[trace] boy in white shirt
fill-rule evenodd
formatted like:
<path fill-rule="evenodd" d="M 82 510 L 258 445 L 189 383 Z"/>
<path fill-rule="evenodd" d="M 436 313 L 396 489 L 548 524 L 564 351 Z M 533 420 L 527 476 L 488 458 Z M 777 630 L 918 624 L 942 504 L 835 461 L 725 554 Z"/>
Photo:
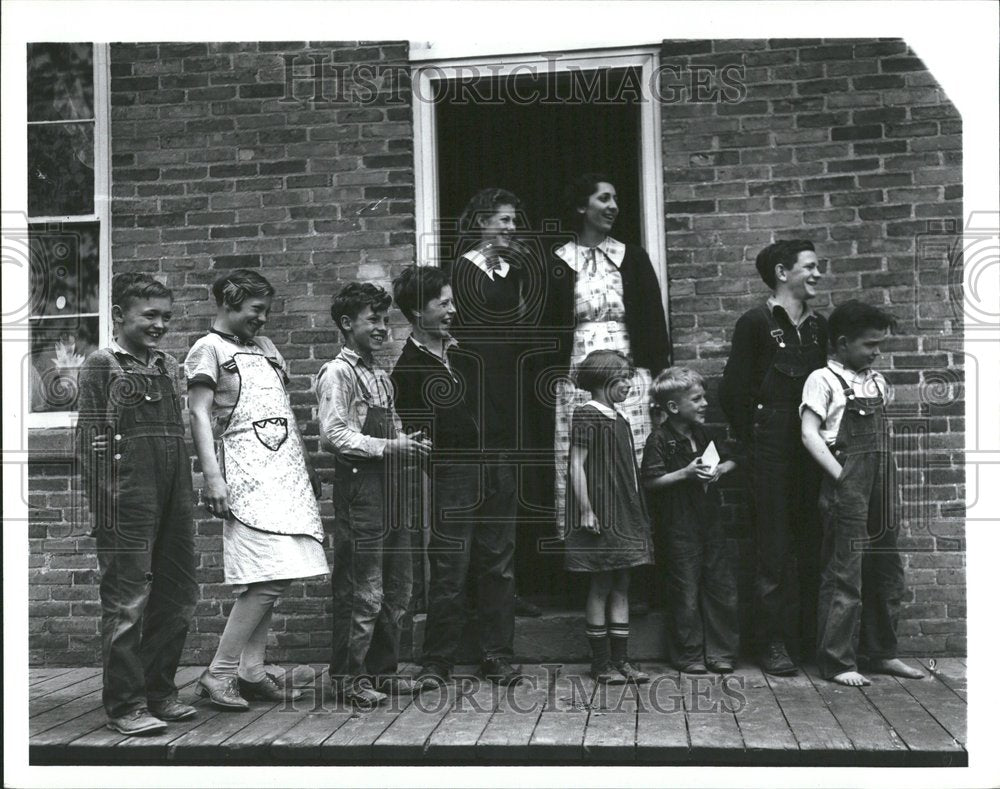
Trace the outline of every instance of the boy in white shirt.
<path fill-rule="evenodd" d="M 892 504 L 896 494 L 891 475 L 894 469 L 885 410 L 888 394 L 886 380 L 871 367 L 893 321 L 888 314 L 870 305 L 851 300 L 837 307 L 829 318 L 829 334 L 833 354 L 826 366 L 811 373 L 804 385 L 800 409 L 803 445 L 825 472 L 819 502 L 823 526 L 820 589 L 818 607 L 817 663 L 823 678 L 848 686 L 869 685 L 870 681 L 858 671 L 857 651 L 867 658 L 870 671 L 911 678 L 924 676 L 897 659 L 896 625 L 905 575 L 896 547 L 897 529 Z M 854 636 L 860 622 L 860 648 L 855 647 Z"/>

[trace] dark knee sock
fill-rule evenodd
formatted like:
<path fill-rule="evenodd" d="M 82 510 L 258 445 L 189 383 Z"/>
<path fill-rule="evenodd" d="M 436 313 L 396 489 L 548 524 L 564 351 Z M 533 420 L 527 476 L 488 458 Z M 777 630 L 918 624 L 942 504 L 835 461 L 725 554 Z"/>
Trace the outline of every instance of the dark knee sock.
<path fill-rule="evenodd" d="M 610 652 L 611 660 L 615 662 L 621 662 L 627 660 L 628 654 L 628 647 L 629 627 L 628 623 L 623 624 L 615 623 L 609 623 L 608 627 L 608 631 L 610 639 Z"/>
<path fill-rule="evenodd" d="M 610 656 L 607 632 L 607 628 L 603 625 L 592 625 L 588 624 L 586 627 L 586 634 L 590 647 L 592 655 L 592 665 L 596 668 L 601 668 L 609 662 Z"/>

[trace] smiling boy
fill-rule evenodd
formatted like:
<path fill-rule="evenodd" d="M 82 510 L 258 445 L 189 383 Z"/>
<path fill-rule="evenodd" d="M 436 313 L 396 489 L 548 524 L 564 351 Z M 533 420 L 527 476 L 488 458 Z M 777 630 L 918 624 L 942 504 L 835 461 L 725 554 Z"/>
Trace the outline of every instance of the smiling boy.
<path fill-rule="evenodd" d="M 413 694 L 421 685 L 397 673 L 400 629 L 408 604 L 412 579 L 411 532 L 403 495 L 405 466 L 427 455 L 431 444 L 417 432 L 404 434 L 394 407 L 391 381 L 374 357 L 388 338 L 388 312 L 392 297 L 375 284 L 351 282 L 332 298 L 331 315 L 344 340 L 340 353 L 318 371 L 317 388 L 321 443 L 336 456 L 334 554 L 336 558 L 332 574 L 333 614 L 333 647 L 329 673 L 339 695 L 356 707 L 371 708 L 386 698 L 386 694 Z"/>
<path fill-rule="evenodd" d="M 816 509 L 820 477 L 818 468 L 801 446 L 798 410 L 805 377 L 825 363 L 827 339 L 826 320 L 808 306 L 822 276 L 813 244 L 806 240 L 777 241 L 760 252 L 755 260 L 758 273 L 773 293 L 767 301 L 743 314 L 735 325 L 731 351 L 719 390 L 720 402 L 737 438 L 747 447 L 754 513 L 756 545 L 756 607 L 761 666 L 768 674 L 787 675 L 797 673 L 786 647 L 786 626 L 789 620 L 788 599 L 798 599 L 800 644 L 804 650 L 813 640 L 817 588 L 818 532 Z M 795 594 L 790 595 L 789 582 L 794 566 L 799 584 Z"/>
<path fill-rule="evenodd" d="M 801 407 L 801 438 L 806 449 L 825 472 L 819 503 L 823 521 L 822 572 L 818 611 L 817 661 L 822 677 L 847 686 L 868 685 L 870 680 L 859 673 L 854 635 L 860 627 L 860 652 L 869 661 L 870 671 L 917 679 L 924 675 L 896 658 L 896 623 L 903 591 L 904 571 L 896 546 L 897 529 L 892 504 L 895 498 L 894 469 L 885 410 L 889 395 L 886 379 L 872 368 L 893 318 L 873 306 L 850 300 L 834 309 L 829 321 L 832 355 L 826 366 L 811 373 L 804 386 Z"/>
<path fill-rule="evenodd" d="M 666 601 L 669 626 L 669 659 L 674 667 L 686 673 L 703 674 L 708 670 L 722 674 L 733 672 L 739 640 L 734 559 L 720 521 L 721 498 L 716 483 L 722 475 L 730 472 L 737 466 L 720 445 L 718 464 L 703 463 L 702 457 L 713 439 L 704 426 L 708 403 L 701 374 L 687 368 L 673 367 L 662 372 L 653 382 L 651 398 L 666 417 L 646 441 L 642 464 L 642 479 L 654 516 L 654 544 L 658 563 L 667 574 Z"/>
<path fill-rule="evenodd" d="M 172 291 L 145 274 L 118 274 L 112 280 L 112 314 L 114 337 L 109 346 L 92 353 L 81 368 L 77 441 L 84 490 L 94 521 L 98 560 L 101 572 L 100 594 L 102 613 L 103 700 L 109 728 L 126 735 L 161 734 L 167 723 L 195 716 L 196 708 L 178 701 L 174 679 L 197 598 L 193 536 L 191 471 L 177 388 L 179 377 L 177 360 L 157 349 L 172 317 Z"/>

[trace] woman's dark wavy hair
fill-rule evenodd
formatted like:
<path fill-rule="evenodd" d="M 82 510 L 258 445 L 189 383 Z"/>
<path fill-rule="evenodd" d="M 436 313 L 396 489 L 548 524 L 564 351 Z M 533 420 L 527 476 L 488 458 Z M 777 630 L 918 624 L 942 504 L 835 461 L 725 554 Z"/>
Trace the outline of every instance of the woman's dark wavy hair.
<path fill-rule="evenodd" d="M 566 185 L 563 192 L 562 202 L 564 229 L 579 232 L 582 228 L 583 219 L 576 209 L 587 206 L 589 199 L 597 190 L 598 183 L 605 183 L 614 184 L 614 180 L 604 173 L 596 172 L 588 172 L 578 176 Z"/>
<path fill-rule="evenodd" d="M 264 276 L 254 271 L 245 269 L 238 269 L 221 276 L 214 281 L 212 287 L 212 293 L 218 306 L 224 305 L 238 310 L 246 299 L 252 297 L 274 297 L 275 289 Z"/>

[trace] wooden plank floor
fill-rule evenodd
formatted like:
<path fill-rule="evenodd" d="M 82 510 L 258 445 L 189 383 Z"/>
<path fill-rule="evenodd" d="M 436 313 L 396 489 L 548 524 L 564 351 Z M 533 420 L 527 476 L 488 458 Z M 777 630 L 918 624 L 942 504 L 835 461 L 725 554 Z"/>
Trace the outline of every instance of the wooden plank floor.
<path fill-rule="evenodd" d="M 645 666 L 653 680 L 644 686 L 595 687 L 583 665 L 525 665 L 526 680 L 514 688 L 499 688 L 477 679 L 472 667 L 459 667 L 454 684 L 416 697 L 393 700 L 370 712 L 356 713 L 333 700 L 321 666 L 290 666 L 292 684 L 304 691 L 294 704 L 254 703 L 248 713 L 219 712 L 193 696 L 201 667 L 183 667 L 177 675 L 181 698 L 199 707 L 197 718 L 172 725 L 157 737 L 125 737 L 106 728 L 101 701 L 101 672 L 95 668 L 30 669 L 29 674 L 29 757 L 32 764 L 602 764 L 933 766 L 967 766 L 966 669 L 965 660 L 908 661 L 928 673 L 923 681 L 877 676 L 866 689 L 843 688 L 821 680 L 813 667 L 787 679 L 767 676 L 748 664 L 729 677 L 685 675 L 658 663 Z"/>

